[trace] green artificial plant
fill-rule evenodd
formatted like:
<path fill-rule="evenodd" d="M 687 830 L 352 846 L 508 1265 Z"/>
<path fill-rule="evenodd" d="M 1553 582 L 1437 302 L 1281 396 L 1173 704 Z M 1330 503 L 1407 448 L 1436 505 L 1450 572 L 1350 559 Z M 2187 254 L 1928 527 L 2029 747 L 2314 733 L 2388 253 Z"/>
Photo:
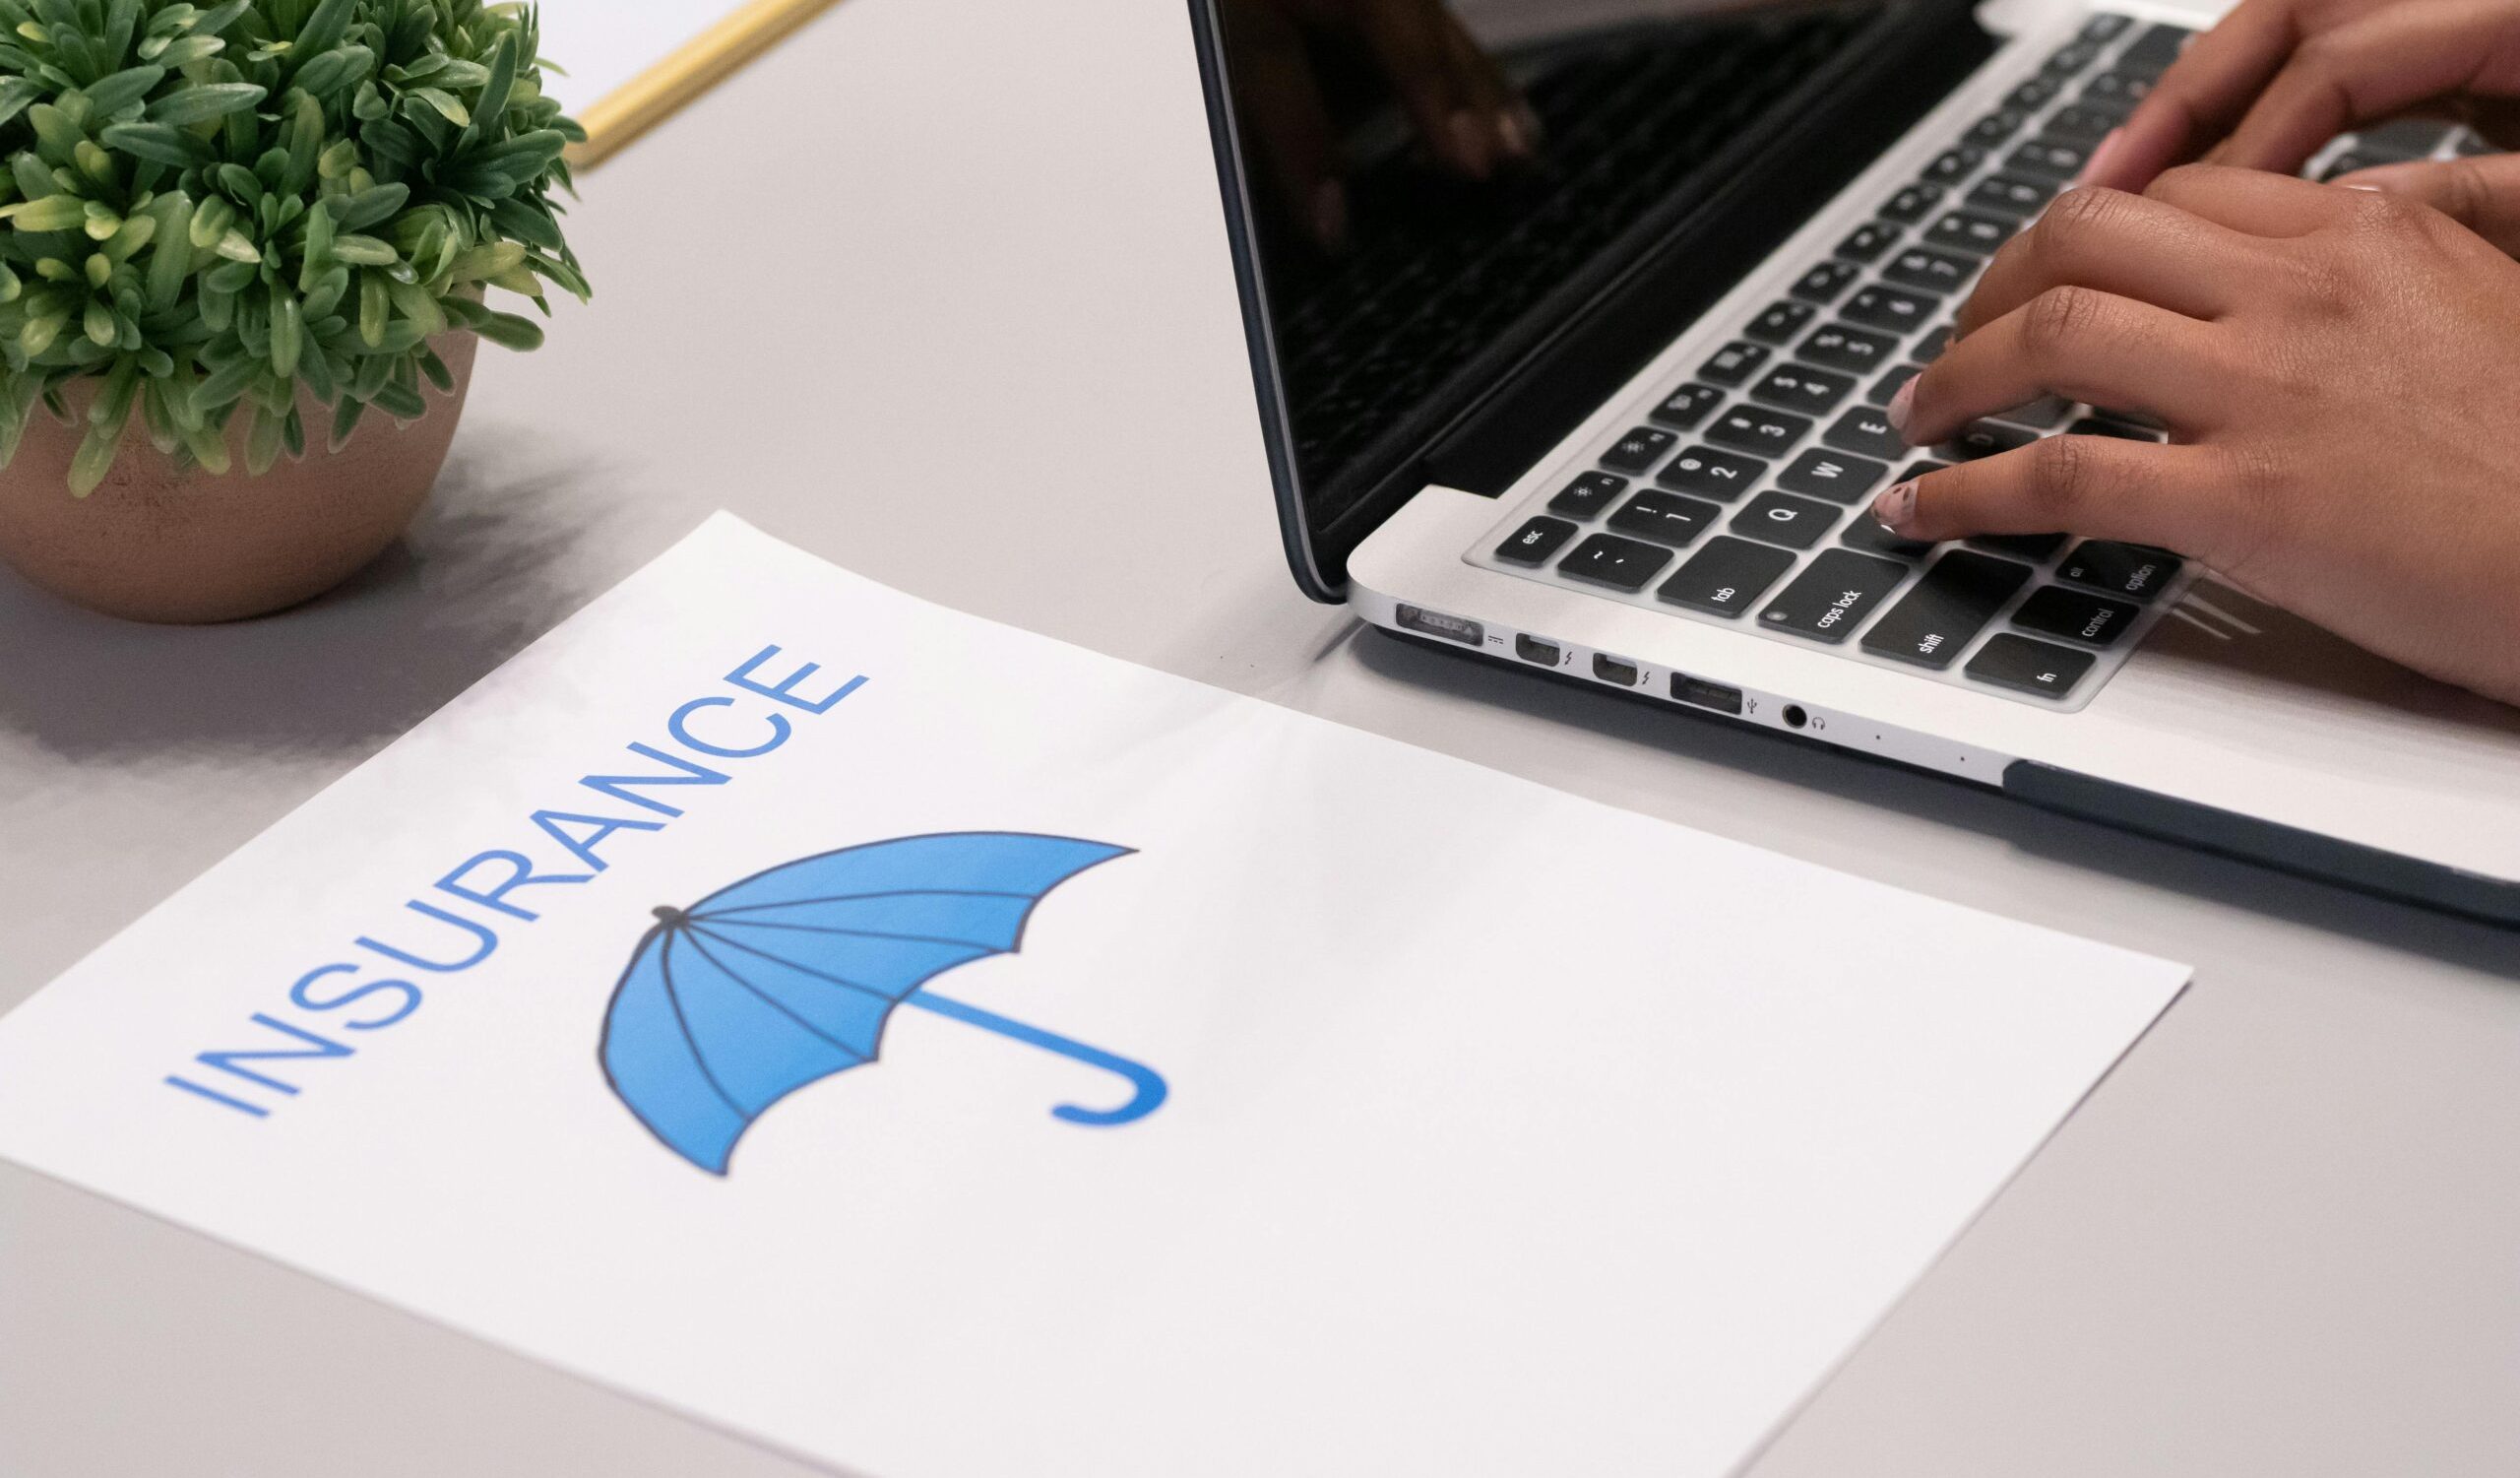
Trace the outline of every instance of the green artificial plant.
<path fill-rule="evenodd" d="M 69 482 L 82 497 L 101 482 L 134 417 L 156 446 L 181 464 L 227 472 L 229 423 L 243 415 L 248 472 L 305 453 L 298 386 L 332 409 L 332 446 L 346 442 L 370 407 L 405 423 L 425 414 L 421 378 L 449 390 L 453 375 L 426 341 L 453 328 L 519 350 L 542 342 L 536 322 L 483 305 L 485 287 L 523 293 L 548 313 L 545 282 L 584 300 L 589 289 L 559 227 L 553 190 L 570 184 L 562 148 L 585 135 L 540 89 L 537 17 L 529 7 L 465 0 L 233 0 L 208 7 L 155 0 L 0 0 L 0 467 L 12 458 L 38 400 L 67 420 L 66 381 L 99 379 Z"/>

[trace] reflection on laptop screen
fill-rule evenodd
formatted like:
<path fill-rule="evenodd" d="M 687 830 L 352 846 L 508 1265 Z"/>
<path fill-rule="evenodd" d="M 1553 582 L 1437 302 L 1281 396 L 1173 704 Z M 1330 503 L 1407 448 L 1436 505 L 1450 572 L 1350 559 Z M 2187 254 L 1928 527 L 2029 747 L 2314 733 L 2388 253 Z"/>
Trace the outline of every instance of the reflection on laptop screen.
<path fill-rule="evenodd" d="M 1215 0 L 1238 167 L 1284 419 L 1286 456 L 1315 536 L 1330 528 L 1612 275 L 1631 248 L 1650 238 L 1676 186 L 1844 44 L 1875 11 L 1871 6 L 1770 7 L 1712 18 L 1684 4 L 1606 0 Z"/>

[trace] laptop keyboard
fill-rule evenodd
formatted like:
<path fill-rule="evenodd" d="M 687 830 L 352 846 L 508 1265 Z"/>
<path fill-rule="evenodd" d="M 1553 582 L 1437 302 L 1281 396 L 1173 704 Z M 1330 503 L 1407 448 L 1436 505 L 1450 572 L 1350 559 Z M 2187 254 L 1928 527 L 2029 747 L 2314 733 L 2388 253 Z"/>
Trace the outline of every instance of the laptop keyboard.
<path fill-rule="evenodd" d="M 2131 111 L 2190 32 L 2100 13 L 1986 113 L 1769 304 L 1751 314 L 1687 379 L 1665 390 L 1579 465 L 1564 467 L 1467 554 L 1471 562 L 1792 642 L 2050 708 L 2080 708 L 2106 682 L 2187 575 L 2181 558 L 2166 550 L 2056 535 L 1998 537 L 1931 546 L 1894 539 L 1867 515 L 1869 498 L 1894 481 L 2065 432 L 2162 440 L 2140 419 L 2048 398 L 1981 421 L 1928 453 L 1907 448 L 1882 411 L 1900 386 L 1942 351 L 1952 313 L 1989 257 L 2082 170 L 2090 149 Z"/>
<path fill-rule="evenodd" d="M 1551 146 L 1532 165 L 1485 189 L 1444 181 L 1405 156 L 1386 159 L 1355 183 L 1358 248 L 1272 287 L 1282 294 L 1279 348 L 1299 473 L 1314 487 L 1566 280 L 1569 265 L 1604 249 L 1736 136 L 1749 120 L 1846 45 L 1863 18 L 1842 9 L 1589 46 L 1578 56 L 1542 66 L 1526 95 Z"/>

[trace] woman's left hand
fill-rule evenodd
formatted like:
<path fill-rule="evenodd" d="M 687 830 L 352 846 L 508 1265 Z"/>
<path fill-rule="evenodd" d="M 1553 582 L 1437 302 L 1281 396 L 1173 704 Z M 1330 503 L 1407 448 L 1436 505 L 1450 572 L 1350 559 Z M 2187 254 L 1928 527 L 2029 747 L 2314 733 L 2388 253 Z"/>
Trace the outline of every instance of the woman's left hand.
<path fill-rule="evenodd" d="M 1960 315 L 1950 348 L 1892 403 L 1891 417 L 1914 446 L 1941 444 L 1973 420 L 2049 394 L 2151 416 L 2170 428 L 2169 445 L 2092 435 L 2058 436 L 1899 484 L 1877 501 L 1874 515 L 1904 537 L 1936 542 L 1976 534 L 2067 532 L 2168 547 L 2198 558 L 2240 586 L 2394 660 L 2507 701 L 2520 702 L 2520 264 L 2442 213 L 2390 193 L 2348 189 L 2248 170 L 2192 165 L 2162 176 L 2142 196 L 2098 188 L 2071 191 L 1998 253 Z"/>

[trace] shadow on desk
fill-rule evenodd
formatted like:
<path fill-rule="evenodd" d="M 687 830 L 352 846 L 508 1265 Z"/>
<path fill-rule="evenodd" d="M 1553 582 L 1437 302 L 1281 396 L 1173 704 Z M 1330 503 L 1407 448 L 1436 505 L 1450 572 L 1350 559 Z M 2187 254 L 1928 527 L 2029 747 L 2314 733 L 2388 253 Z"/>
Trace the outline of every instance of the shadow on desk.
<path fill-rule="evenodd" d="M 1380 675 L 1468 699 L 1538 714 L 1609 737 L 2003 840 L 2027 853 L 2452 963 L 2520 984 L 2520 955 L 2510 931 L 2432 912 L 2047 810 L 1990 790 L 1798 739 L 1606 691 L 1589 682 L 1549 680 L 1369 628 L 1354 646 L 1358 661 Z"/>
<path fill-rule="evenodd" d="M 213 627 L 153 626 L 112 619 L 70 607 L 0 569 L 0 728 L 69 759 L 133 758 L 223 748 L 363 754 L 410 728 L 579 607 L 596 592 L 568 574 L 585 516 L 556 492 L 585 470 L 542 469 L 531 439 L 494 432 L 464 436 L 413 531 L 337 591 L 279 615 Z"/>

